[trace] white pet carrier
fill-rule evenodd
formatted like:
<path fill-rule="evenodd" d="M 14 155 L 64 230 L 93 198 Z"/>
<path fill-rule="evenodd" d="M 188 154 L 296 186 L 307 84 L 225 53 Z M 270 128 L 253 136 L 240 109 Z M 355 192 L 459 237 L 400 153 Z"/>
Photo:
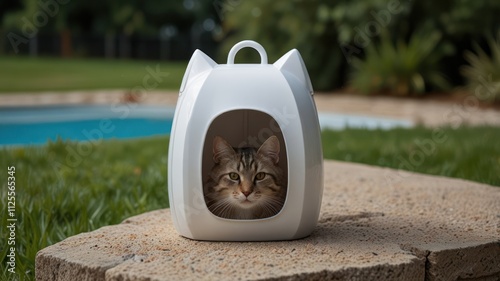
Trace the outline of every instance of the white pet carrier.
<path fill-rule="evenodd" d="M 192 239 L 222 241 L 257 241 L 297 239 L 309 235 L 316 225 L 320 209 L 323 186 L 323 165 L 319 122 L 313 98 L 313 89 L 304 62 L 296 49 L 290 51 L 273 64 L 268 64 L 266 52 L 261 45 L 253 41 L 241 41 L 230 50 L 226 64 L 217 64 L 200 50 L 195 51 L 189 63 L 181 85 L 179 100 L 176 108 L 170 140 L 168 167 L 168 186 L 171 214 L 176 229 L 181 235 Z M 287 191 L 285 203 L 276 215 L 260 219 L 240 220 L 218 217 L 207 208 L 203 185 L 206 176 L 214 165 L 212 145 L 215 136 L 223 136 L 232 147 L 247 145 L 260 146 L 268 137 L 275 135 L 280 143 L 279 164 L 287 178 Z M 236 52 L 245 47 L 252 47 L 260 53 L 261 64 L 234 64 Z"/>

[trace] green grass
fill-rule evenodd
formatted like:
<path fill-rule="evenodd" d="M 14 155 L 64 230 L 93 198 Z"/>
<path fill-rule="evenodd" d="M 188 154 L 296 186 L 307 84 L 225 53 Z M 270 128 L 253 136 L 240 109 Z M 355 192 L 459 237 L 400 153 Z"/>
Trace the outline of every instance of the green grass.
<path fill-rule="evenodd" d="M 133 89 L 141 86 L 153 89 L 161 89 L 178 90 L 186 67 L 188 62 L 174 62 L 119 60 L 87 59 L 35 58 L 15 56 L 17 57 L 0 57 L 0 93 L 56 91 L 83 90 L 108 89 Z M 144 85 L 143 80 L 151 72 L 147 70 L 148 66 L 154 73 L 157 69 L 157 64 L 160 75 L 158 80 L 152 79 L 148 80 L 149 85 Z M 169 73 L 166 77 L 164 73 Z"/>
<path fill-rule="evenodd" d="M 0 151 L 1 202 L 6 202 L 7 192 L 7 166 L 15 165 L 17 231 L 16 235 L 17 255 L 17 271 L 21 277 L 34 280 L 34 259 L 37 251 L 72 235 L 93 230 L 105 225 L 116 224 L 128 217 L 151 210 L 168 207 L 167 184 L 166 185 L 168 138 L 154 138 L 134 141 L 106 141 L 87 150 L 82 146 L 73 143 L 57 142 L 38 148 L 19 148 Z M 6 231 L 6 209 L 0 211 L 2 224 L 2 235 L 0 239 L 0 281 L 12 276 L 6 272 Z M 74 151 L 84 152 L 82 158 L 74 157 Z"/>
<path fill-rule="evenodd" d="M 326 158 L 413 171 L 421 173 L 466 179 L 492 185 L 500 186 L 500 129 L 493 127 L 467 127 L 458 129 L 447 128 L 437 129 L 416 128 L 412 129 L 375 130 L 371 131 L 360 129 L 349 129 L 341 131 L 325 131 L 322 135 L 324 157 Z"/>
<path fill-rule="evenodd" d="M 85 146 L 77 143 L 57 142 L 40 147 L 6 149 L 0 150 L 0 183 L 2 190 L 0 198 L 3 203 L 7 201 L 7 166 L 16 166 L 16 215 L 18 227 L 16 231 L 17 261 L 17 276 L 6 272 L 6 211 L 1 209 L 2 233 L 0 240 L 0 279 L 16 278 L 34 280 L 34 259 L 37 251 L 70 236 L 120 222 L 128 217 L 151 210 L 168 207 L 167 184 L 167 165 L 168 137 L 159 137 L 136 140 L 120 140 L 104 141 L 97 145 Z M 447 129 L 437 132 L 422 128 L 366 131 L 361 129 L 349 129 L 341 131 L 327 131 L 322 134 L 325 158 L 389 167 L 409 169 L 424 173 L 457 177 L 500 186 L 500 129 L 491 127 L 475 127 L 473 128 Z M 424 155 L 419 164 L 415 155 Z M 83 157 L 75 157 L 75 151 L 80 151 Z M 415 143 L 425 143 L 424 147 Z"/>

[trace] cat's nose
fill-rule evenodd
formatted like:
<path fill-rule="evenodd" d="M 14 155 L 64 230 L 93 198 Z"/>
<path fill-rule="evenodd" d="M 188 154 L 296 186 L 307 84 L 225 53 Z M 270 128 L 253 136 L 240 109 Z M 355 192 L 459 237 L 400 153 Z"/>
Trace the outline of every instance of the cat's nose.
<path fill-rule="evenodd" d="M 247 198 L 251 193 L 251 191 L 242 191 L 242 192 Z"/>

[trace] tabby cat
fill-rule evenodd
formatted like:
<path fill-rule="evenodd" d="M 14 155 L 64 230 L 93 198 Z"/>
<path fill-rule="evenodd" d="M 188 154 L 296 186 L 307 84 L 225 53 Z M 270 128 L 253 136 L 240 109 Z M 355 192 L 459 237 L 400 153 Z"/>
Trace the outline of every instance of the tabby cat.
<path fill-rule="evenodd" d="M 252 147 L 238 148 L 233 148 L 223 138 L 216 136 L 213 142 L 213 159 L 215 163 L 204 186 L 205 190 L 205 200 L 210 211 L 219 217 L 231 219 L 257 219 L 270 217 L 276 215 L 282 208 L 286 197 L 287 181 L 282 170 L 278 165 L 279 159 L 280 144 L 277 136 L 271 136 L 257 149 Z"/>

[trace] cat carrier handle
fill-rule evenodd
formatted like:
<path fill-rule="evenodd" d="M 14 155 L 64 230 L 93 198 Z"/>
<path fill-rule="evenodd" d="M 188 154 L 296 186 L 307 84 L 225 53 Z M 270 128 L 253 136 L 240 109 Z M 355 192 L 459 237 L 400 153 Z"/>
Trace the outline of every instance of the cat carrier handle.
<path fill-rule="evenodd" d="M 268 64 L 267 54 L 264 48 L 258 43 L 254 41 L 250 40 L 244 40 L 234 45 L 231 49 L 228 55 L 227 65 L 228 64 L 234 64 L 234 61 L 236 53 L 243 48 L 248 47 L 250 47 L 256 50 L 260 54 L 261 60 L 261 64 Z"/>

